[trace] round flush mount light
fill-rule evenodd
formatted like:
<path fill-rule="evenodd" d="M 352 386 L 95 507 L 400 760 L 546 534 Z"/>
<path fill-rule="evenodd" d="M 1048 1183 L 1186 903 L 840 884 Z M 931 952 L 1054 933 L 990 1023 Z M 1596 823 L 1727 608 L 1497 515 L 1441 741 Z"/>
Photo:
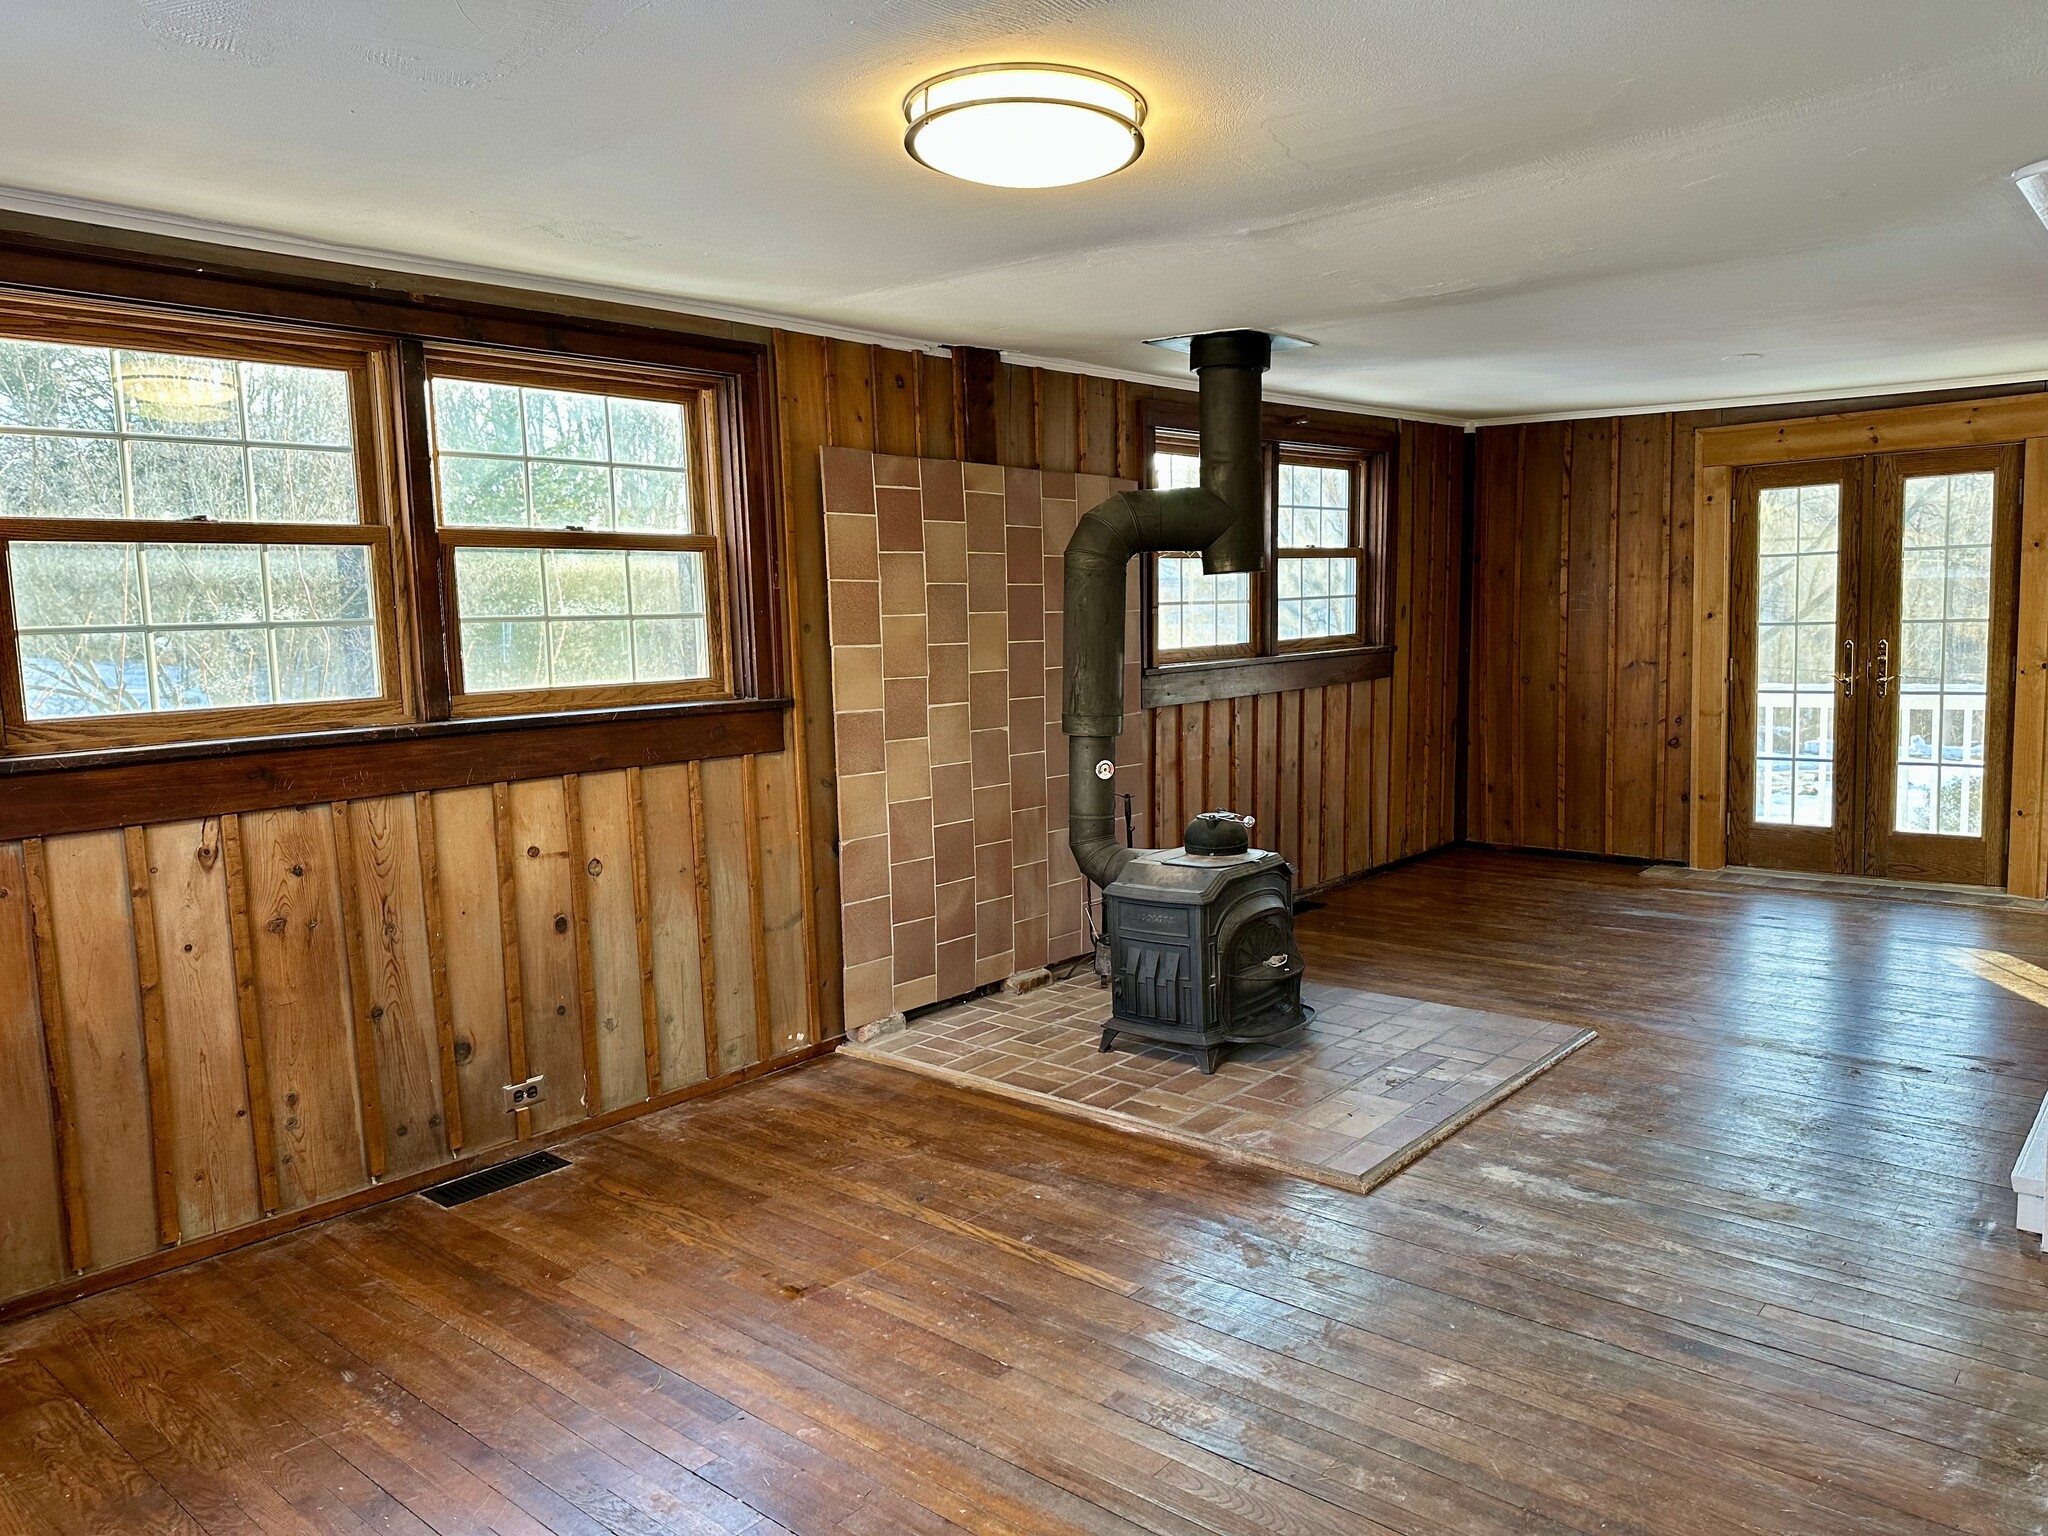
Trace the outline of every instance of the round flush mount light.
<path fill-rule="evenodd" d="M 2037 216 L 2044 224 L 2048 224 L 2048 159 L 2027 165 L 2012 173 L 2012 179 Z"/>
<path fill-rule="evenodd" d="M 1019 188 L 1065 186 L 1107 176 L 1131 164 L 1142 152 L 1146 102 L 1137 90 L 1109 76 L 1075 67 L 1038 63 L 978 65 L 941 74 L 919 84 L 904 100 L 906 150 L 921 164 L 948 175 L 988 185 Z"/>

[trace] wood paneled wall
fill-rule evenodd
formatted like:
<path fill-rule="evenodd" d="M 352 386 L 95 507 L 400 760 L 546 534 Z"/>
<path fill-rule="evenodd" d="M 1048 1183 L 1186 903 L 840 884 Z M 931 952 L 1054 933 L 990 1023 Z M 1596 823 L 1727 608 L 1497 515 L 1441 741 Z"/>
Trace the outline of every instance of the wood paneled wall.
<path fill-rule="evenodd" d="M 1685 858 L 1689 744 L 1693 430 L 1718 418 L 1669 413 L 1487 428 L 1478 432 L 1472 564 L 1468 771 L 1468 836 L 1479 842 L 1656 859 Z"/>
<path fill-rule="evenodd" d="M 1143 726 L 1153 739 L 1154 795 L 1164 825 L 1220 803 L 1253 808 L 1297 865 L 1303 886 L 1322 885 L 1455 839 L 1464 438 L 1457 428 L 1359 418 L 1401 433 L 1396 489 L 1397 655 L 1393 676 L 1373 682 L 1154 710 Z M 833 445 L 911 457 L 958 458 L 966 435 L 954 359 L 780 332 L 775 343 L 795 646 L 802 771 L 806 781 L 813 909 L 825 915 L 839 910 L 833 725 L 819 448 Z M 1146 396 L 1191 393 L 998 363 L 992 382 L 995 449 L 1003 466 L 1140 478 L 1135 406 Z M 826 1017 L 839 1017 L 840 935 L 828 920 L 818 925 L 819 972 L 827 988 Z"/>
<path fill-rule="evenodd" d="M 962 409 L 951 359 L 777 333 L 781 526 L 796 708 L 785 750 L 168 821 L 110 812 L 136 824 L 0 843 L 0 1316 L 418 1187 L 514 1148 L 646 1111 L 815 1052 L 843 1019 L 832 708 L 818 448 L 833 445 L 955 459 Z M 1454 834 L 1462 452 L 1456 430 L 1402 424 L 1396 524 L 1399 657 L 1390 679 L 1157 711 L 1140 727 L 1158 749 L 1152 794 L 1175 818 L 1221 800 L 1255 809 L 1312 886 L 1450 841 Z M 1159 390 L 995 363 L 989 375 L 996 448 L 1006 466 L 1127 477 L 1136 473 L 1135 401 Z M 537 1072 L 548 1081 L 539 1106 L 509 1114 L 503 1087 Z"/>
<path fill-rule="evenodd" d="M 1456 841 L 1462 618 L 1464 434 L 1455 428 L 1402 422 L 1393 520 L 1395 657 L 1392 675 L 1380 679 L 1152 710 L 1153 791 L 1162 837 L 1174 832 L 1201 810 L 1223 807 L 1249 811 L 1257 817 L 1259 846 L 1275 848 L 1294 864 L 1301 889 L 1314 889 Z"/>
<path fill-rule="evenodd" d="M 1471 568 L 1470 677 L 1466 722 L 1468 838 L 1476 842 L 1682 862 L 1689 858 L 1694 530 L 1694 435 L 1697 429 L 2023 394 L 2044 386 L 2010 385 L 1905 395 L 1773 404 L 1482 428 L 1477 435 Z"/>
<path fill-rule="evenodd" d="M 787 751 L 259 812 L 0 844 L 0 1303 L 91 1275 L 131 1273 L 180 1248 L 202 1252 L 422 1183 L 515 1141 L 544 1139 L 689 1096 L 815 1046 L 820 1024 L 808 967 L 795 762 Z M 531 1110 L 506 1111 L 504 1085 L 544 1073 L 545 1097 Z"/>

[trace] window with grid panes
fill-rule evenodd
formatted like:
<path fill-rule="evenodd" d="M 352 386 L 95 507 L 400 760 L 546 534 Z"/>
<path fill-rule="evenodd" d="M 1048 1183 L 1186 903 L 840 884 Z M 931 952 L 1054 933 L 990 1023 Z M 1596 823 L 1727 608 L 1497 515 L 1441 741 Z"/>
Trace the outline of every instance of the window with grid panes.
<path fill-rule="evenodd" d="M 1154 557 L 1152 597 L 1153 661 L 1166 664 L 1258 654 L 1350 649 L 1365 643 L 1363 577 L 1366 555 L 1363 530 L 1364 464 L 1360 457 L 1282 448 L 1268 453 L 1273 562 L 1267 575 L 1204 575 L 1199 554 L 1162 554 Z M 1156 438 L 1149 470 L 1156 489 L 1199 485 L 1199 443 L 1189 434 L 1161 431 Z"/>
<path fill-rule="evenodd" d="M 396 640 L 394 531 L 385 520 L 374 424 L 380 363 L 373 349 L 342 339 L 300 339 L 190 321 L 155 326 L 23 304 L 0 319 L 0 610 L 7 626 L 0 718 L 9 750 L 57 750 L 364 724 L 403 718 L 405 700 Z"/>
<path fill-rule="evenodd" d="M 1360 468 L 1355 460 L 1330 460 L 1283 453 L 1279 459 L 1275 519 L 1275 647 L 1288 650 L 1357 643 L 1360 632 L 1360 575 L 1363 552 L 1359 538 Z"/>
<path fill-rule="evenodd" d="M 596 699 L 619 702 L 697 697 L 721 692 L 724 666 L 719 627 L 719 545 L 706 512 L 707 399 L 689 387 L 668 392 L 597 377 L 579 379 L 558 369 L 514 371 L 436 364 L 429 381 L 438 519 L 457 632 L 457 710 Z"/>
<path fill-rule="evenodd" d="M 1250 653 L 1254 644 L 1250 574 L 1205 575 L 1199 554 L 1164 553 L 1155 557 L 1154 650 L 1157 658 L 1182 660 Z M 1163 438 L 1152 457 L 1152 484 L 1161 490 L 1199 486 L 1199 460 L 1196 444 Z"/>

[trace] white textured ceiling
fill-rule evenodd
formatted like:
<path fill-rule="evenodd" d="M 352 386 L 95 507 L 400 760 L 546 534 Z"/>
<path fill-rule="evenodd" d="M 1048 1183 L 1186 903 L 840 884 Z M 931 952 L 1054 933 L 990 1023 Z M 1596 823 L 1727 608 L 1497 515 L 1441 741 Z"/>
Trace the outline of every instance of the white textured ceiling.
<path fill-rule="evenodd" d="M 1926 383 L 2048 376 L 2048 239 L 2006 177 L 2048 151 L 2048 5 L 2039 0 L 615 0 L 9 0 L 0 7 L 0 187 L 0 203 L 48 210 L 51 197 L 569 285 L 604 286 L 935 342 L 965 342 L 1104 370 L 1174 372 L 1141 338 L 1240 323 L 1294 332 L 1321 344 L 1276 366 L 1275 392 L 1474 418 L 1890 389 Z M 1131 171 L 1087 187 L 1035 193 L 977 188 L 922 171 L 901 152 L 899 99 L 925 73 L 1012 56 L 1085 63 L 1130 78 L 1153 102 L 1147 154 Z"/>

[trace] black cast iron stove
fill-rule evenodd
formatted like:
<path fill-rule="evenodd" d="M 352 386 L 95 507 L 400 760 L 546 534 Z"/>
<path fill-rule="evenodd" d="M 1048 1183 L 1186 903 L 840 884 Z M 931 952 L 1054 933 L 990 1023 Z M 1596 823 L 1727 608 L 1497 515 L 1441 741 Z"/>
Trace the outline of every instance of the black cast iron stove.
<path fill-rule="evenodd" d="M 1138 852 L 1103 896 L 1113 1010 L 1100 1042 L 1105 1052 L 1119 1033 L 1193 1050 L 1204 1073 L 1213 1073 L 1227 1045 L 1267 1042 L 1303 1027 L 1314 1014 L 1300 998 L 1303 962 L 1292 933 L 1292 869 L 1277 853 L 1249 849 L 1250 818 L 1218 810 L 1196 817 L 1179 848 Z"/>

